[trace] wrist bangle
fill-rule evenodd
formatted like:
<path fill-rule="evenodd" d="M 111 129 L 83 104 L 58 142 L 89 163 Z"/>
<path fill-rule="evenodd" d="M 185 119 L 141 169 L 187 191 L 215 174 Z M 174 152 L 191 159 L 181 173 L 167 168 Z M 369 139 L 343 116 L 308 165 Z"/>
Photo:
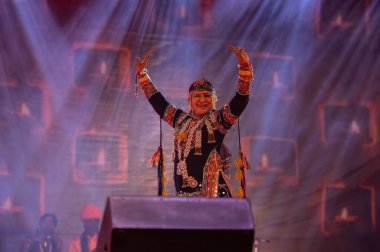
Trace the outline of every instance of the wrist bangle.
<path fill-rule="evenodd" d="M 139 75 L 138 78 L 141 84 L 145 83 L 147 80 L 150 80 L 148 75 L 146 74 L 144 75 Z"/>
<path fill-rule="evenodd" d="M 243 76 L 247 76 L 251 75 L 253 71 L 251 70 L 243 70 L 239 69 L 239 75 Z"/>
<path fill-rule="evenodd" d="M 147 75 L 147 70 L 145 67 L 140 73 L 136 72 L 136 76 L 139 78 L 143 77 L 143 76 Z"/>
<path fill-rule="evenodd" d="M 249 82 L 253 80 L 254 80 L 253 73 L 253 68 L 252 64 L 248 63 L 238 64 L 238 69 L 239 79 L 245 82 Z"/>
<path fill-rule="evenodd" d="M 252 70 L 253 68 L 252 64 L 251 64 L 247 62 L 247 63 L 238 64 L 238 69 L 241 70 Z"/>

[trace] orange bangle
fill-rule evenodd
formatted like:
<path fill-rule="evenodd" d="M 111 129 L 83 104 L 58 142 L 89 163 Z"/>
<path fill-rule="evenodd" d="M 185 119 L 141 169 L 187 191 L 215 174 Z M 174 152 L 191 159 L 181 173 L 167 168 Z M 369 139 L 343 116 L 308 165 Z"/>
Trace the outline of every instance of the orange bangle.
<path fill-rule="evenodd" d="M 147 75 L 147 70 L 145 67 L 140 73 L 136 72 L 136 76 L 139 78 L 141 78 L 143 76 Z"/>

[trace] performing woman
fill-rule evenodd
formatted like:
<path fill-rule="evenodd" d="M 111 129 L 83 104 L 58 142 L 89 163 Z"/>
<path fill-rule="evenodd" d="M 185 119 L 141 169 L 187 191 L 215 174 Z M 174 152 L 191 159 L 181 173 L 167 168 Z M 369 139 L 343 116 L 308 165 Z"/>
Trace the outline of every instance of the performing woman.
<path fill-rule="evenodd" d="M 137 57 L 136 64 L 136 74 L 143 92 L 150 103 L 161 118 L 174 128 L 175 132 L 174 143 L 174 181 L 177 196 L 225 197 L 231 197 L 231 185 L 225 169 L 223 169 L 223 159 L 220 154 L 224 152 L 223 140 L 228 131 L 233 125 L 242 113 L 249 101 L 250 84 L 253 79 L 253 67 L 245 50 L 231 45 L 229 46 L 236 56 L 239 62 L 238 67 L 238 80 L 236 94 L 229 103 L 224 105 L 221 109 L 216 110 L 215 105 L 217 98 L 213 85 L 205 79 L 197 80 L 190 85 L 189 89 L 188 102 L 190 111 L 185 111 L 176 107 L 169 103 L 153 83 L 147 73 L 147 64 L 152 53 L 151 49 L 142 60 Z"/>

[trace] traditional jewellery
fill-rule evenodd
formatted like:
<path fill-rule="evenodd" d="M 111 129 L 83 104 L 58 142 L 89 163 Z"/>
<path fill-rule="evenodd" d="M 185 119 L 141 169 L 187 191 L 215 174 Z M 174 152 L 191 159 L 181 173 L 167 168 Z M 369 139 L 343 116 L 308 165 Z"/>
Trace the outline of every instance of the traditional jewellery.
<path fill-rule="evenodd" d="M 214 129 L 217 124 L 216 121 L 216 117 L 213 112 L 201 118 L 197 119 L 193 117 L 189 117 L 181 126 L 176 132 L 175 136 L 175 146 L 177 150 L 178 160 L 177 171 L 177 175 L 182 175 L 183 179 L 183 188 L 189 187 L 194 188 L 198 186 L 198 182 L 191 176 L 189 176 L 186 161 L 191 150 L 194 148 L 194 155 L 202 155 L 202 128 L 205 124 L 207 129 L 208 135 L 208 143 L 215 143 Z"/>
<path fill-rule="evenodd" d="M 252 64 L 248 63 L 244 63 L 246 64 L 239 64 L 238 67 L 239 75 L 239 79 L 245 82 L 249 82 L 253 80 L 254 80 L 253 73 L 253 68 Z"/>

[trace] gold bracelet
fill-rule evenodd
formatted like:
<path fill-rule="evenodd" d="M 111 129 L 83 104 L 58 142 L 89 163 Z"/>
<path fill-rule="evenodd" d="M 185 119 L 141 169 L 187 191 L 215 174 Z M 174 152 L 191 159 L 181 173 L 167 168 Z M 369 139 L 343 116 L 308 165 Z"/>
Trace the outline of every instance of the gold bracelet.
<path fill-rule="evenodd" d="M 144 83 L 145 81 L 149 80 L 149 76 L 145 73 L 145 75 L 139 75 L 138 78 L 140 82 L 140 83 Z"/>
<path fill-rule="evenodd" d="M 253 80 L 254 80 L 253 73 L 253 65 L 249 63 L 242 63 L 244 64 L 239 64 L 238 67 L 239 79 L 245 82 L 249 82 Z"/>
<path fill-rule="evenodd" d="M 136 73 L 136 75 L 139 79 L 140 78 L 144 76 L 147 75 L 147 70 L 145 67 L 140 73 Z"/>
<path fill-rule="evenodd" d="M 239 69 L 239 75 L 247 76 L 252 74 L 253 71 L 251 70 L 243 70 Z"/>
<path fill-rule="evenodd" d="M 238 69 L 241 70 L 252 70 L 253 68 L 252 64 L 250 63 L 245 63 L 241 64 L 238 64 Z"/>

